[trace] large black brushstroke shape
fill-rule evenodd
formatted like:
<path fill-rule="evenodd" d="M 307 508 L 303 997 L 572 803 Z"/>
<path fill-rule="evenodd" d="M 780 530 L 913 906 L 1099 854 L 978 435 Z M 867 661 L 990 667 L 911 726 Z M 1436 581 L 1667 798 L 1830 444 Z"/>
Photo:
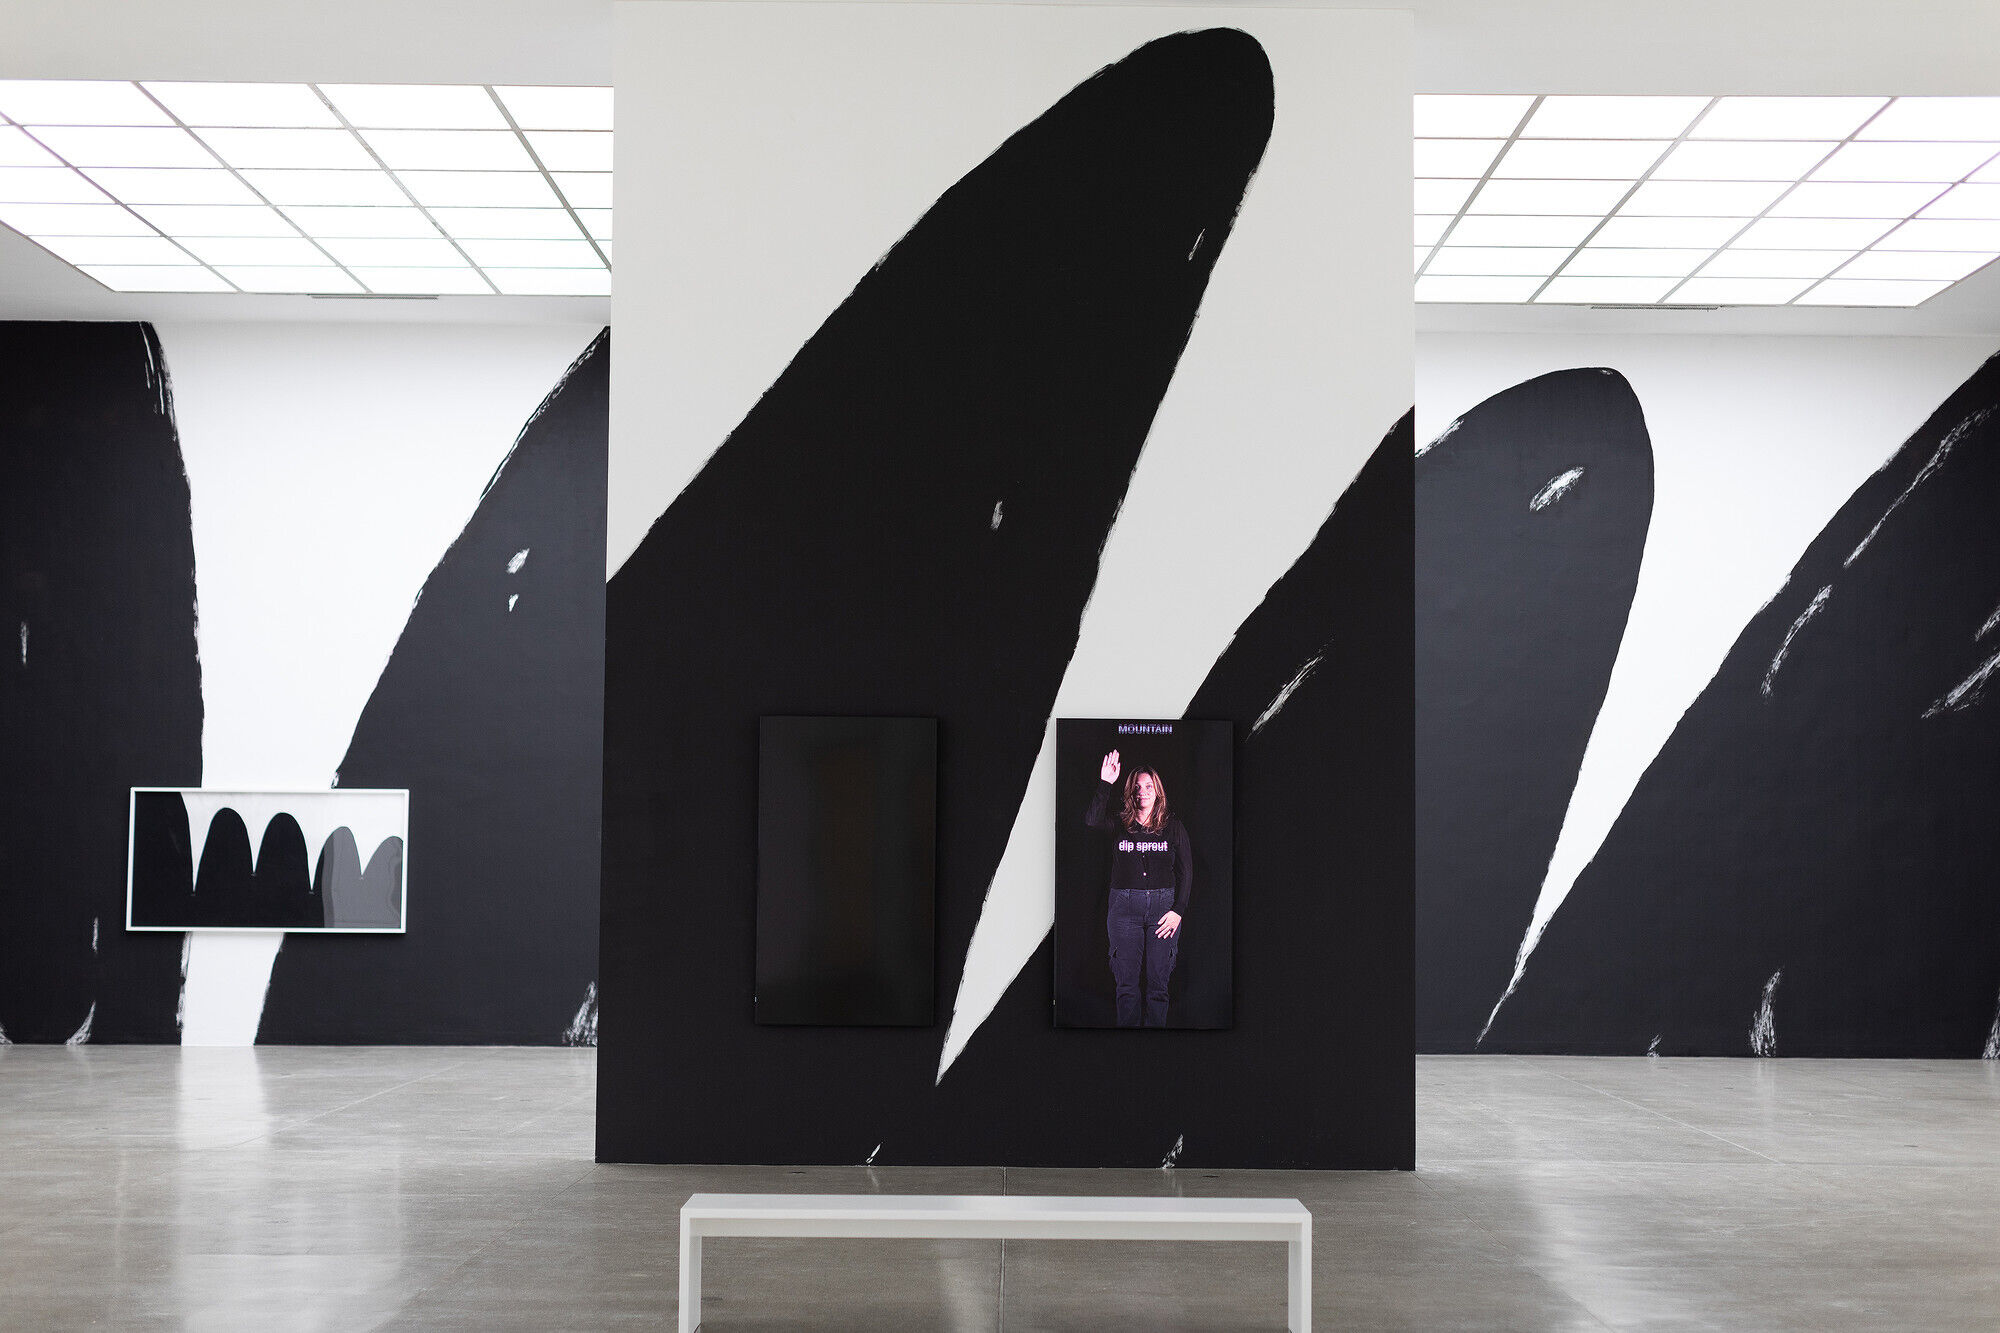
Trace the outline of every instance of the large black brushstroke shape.
<path fill-rule="evenodd" d="M 429 577 L 338 770 L 341 787 L 409 788 L 411 865 L 407 933 L 399 936 L 309 935 L 289 938 L 276 959 L 258 1039 L 268 1043 L 557 1043 L 596 976 L 596 914 L 604 585 L 604 514 L 609 348 L 608 331 L 591 343 L 527 424 L 466 526 Z M 371 885 L 390 873 L 378 849 L 363 876 Z"/>
<path fill-rule="evenodd" d="M 1745 1054 L 1769 983 L 1776 1054 L 1828 1056 L 1973 1057 L 1982 1052 L 2000 985 L 2000 895 L 1993 880 L 2000 849 L 2000 600 L 2000 359 L 1979 369 L 1839 512 L 1799 561 L 1783 591 L 1754 618 L 1641 782 L 1599 854 L 1555 916 L 1516 993 L 1500 1011 L 1484 1050 L 1643 1053 L 1657 1036 L 1661 1053 Z"/>
<path fill-rule="evenodd" d="M 1510 978 L 1622 640 L 1651 516 L 1653 489 L 1652 452 L 1640 405 L 1622 375 L 1594 367 L 1550 373 L 1506 390 L 1465 413 L 1416 463 L 1417 1049 L 1422 1052 L 1469 1052 Z"/>
<path fill-rule="evenodd" d="M 996 1160 L 1053 1154 L 1057 1141 L 1019 1137 L 1006 1152 L 972 1145 L 1008 1137 L 989 1112 L 937 1126 L 930 1111 L 940 1033 L 930 1030 L 757 1028 L 752 1021 L 757 726 L 760 715 L 919 715 L 939 718 L 939 1012 L 947 1014 L 987 885 L 1004 847 L 1097 572 L 1099 553 L 1270 130 L 1274 90 L 1262 47 L 1238 30 L 1211 30 L 1160 38 L 1084 82 L 943 194 L 825 322 L 610 583 L 606 706 L 603 958 L 598 1155 L 607 1160 L 854 1162 L 878 1141 L 939 1133 L 938 1160 Z"/>
<path fill-rule="evenodd" d="M 144 324 L 0 322 L 0 360 L 7 382 L 0 406 L 0 783 L 7 830 L 0 837 L 0 1027 L 13 1041 L 64 1041 L 95 1007 L 93 1041 L 175 1041 L 180 939 L 123 931 L 129 787 L 200 784 L 202 708 L 195 628 L 195 586 L 190 504 L 160 343 Z"/>
<path fill-rule="evenodd" d="M 1236 733 L 1235 1028 L 1226 1032 L 1180 1034 L 1051 1029 L 1049 1014 L 1054 954 L 1048 941 L 1038 949 L 943 1079 L 928 1137 L 884 1160 L 1155 1166 L 1172 1155 L 1180 1166 L 1389 1169 L 1414 1166 L 1414 1086 L 1411 1050 L 1412 924 L 1412 418 L 1406 415 L 1382 441 L 1304 552 L 1247 618 L 1186 708 L 1189 719 L 1232 719 Z"/>
<path fill-rule="evenodd" d="M 194 869 L 190 819 L 184 798 L 179 792 L 141 792 L 134 795 L 132 822 L 131 885 L 131 921 L 138 926 L 186 925 L 194 920 Z"/>

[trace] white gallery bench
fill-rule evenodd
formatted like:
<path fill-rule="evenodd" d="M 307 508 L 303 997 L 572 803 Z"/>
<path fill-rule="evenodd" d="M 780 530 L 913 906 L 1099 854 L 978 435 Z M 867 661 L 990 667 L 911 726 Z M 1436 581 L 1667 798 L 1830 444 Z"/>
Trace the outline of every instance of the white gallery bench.
<path fill-rule="evenodd" d="M 680 1213 L 679 1333 L 694 1333 L 700 1323 L 703 1240 L 712 1236 L 956 1239 L 960 1238 L 1245 1241 L 1284 1242 L 1288 1247 L 1288 1326 L 1292 1333 L 1309 1333 L 1311 1298 L 1311 1214 L 1297 1199 L 953 1195 L 931 1196 L 735 1194 L 693 1194 Z"/>

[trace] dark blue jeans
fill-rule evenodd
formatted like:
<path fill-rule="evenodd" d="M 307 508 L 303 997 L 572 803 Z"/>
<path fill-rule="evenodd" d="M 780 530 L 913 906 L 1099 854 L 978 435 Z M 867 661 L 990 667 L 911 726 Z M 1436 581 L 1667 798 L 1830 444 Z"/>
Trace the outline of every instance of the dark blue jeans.
<path fill-rule="evenodd" d="M 1173 907 L 1175 894 L 1173 889 L 1144 890 L 1111 888 L 1107 916 L 1110 967 L 1115 983 L 1116 1021 L 1119 1027 L 1166 1027 L 1168 1013 L 1169 981 L 1177 959 L 1179 935 L 1164 940 L 1153 936 L 1161 917 Z"/>

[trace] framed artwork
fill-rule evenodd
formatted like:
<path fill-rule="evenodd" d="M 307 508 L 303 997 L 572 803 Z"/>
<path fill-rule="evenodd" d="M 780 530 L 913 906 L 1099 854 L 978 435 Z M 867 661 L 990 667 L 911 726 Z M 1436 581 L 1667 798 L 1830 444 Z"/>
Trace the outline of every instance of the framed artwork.
<path fill-rule="evenodd" d="M 234 930 L 378 933 L 404 933 L 406 926 L 408 791 L 400 789 L 340 789 L 277 791 L 132 787 L 128 829 L 127 930 Z"/>

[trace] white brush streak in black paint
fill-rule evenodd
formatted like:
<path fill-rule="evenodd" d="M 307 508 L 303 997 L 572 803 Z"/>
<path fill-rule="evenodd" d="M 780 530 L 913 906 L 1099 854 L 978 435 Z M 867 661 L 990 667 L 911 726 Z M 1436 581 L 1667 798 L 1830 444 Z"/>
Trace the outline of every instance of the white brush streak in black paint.
<path fill-rule="evenodd" d="M 1796 637 L 1809 621 L 1823 609 L 1831 593 L 1832 585 L 1821 587 L 1812 600 L 1786 630 L 1782 641 L 1773 656 L 1759 686 L 1759 692 L 1766 698 L 1771 697 L 1776 677 L 1783 665 Z"/>

